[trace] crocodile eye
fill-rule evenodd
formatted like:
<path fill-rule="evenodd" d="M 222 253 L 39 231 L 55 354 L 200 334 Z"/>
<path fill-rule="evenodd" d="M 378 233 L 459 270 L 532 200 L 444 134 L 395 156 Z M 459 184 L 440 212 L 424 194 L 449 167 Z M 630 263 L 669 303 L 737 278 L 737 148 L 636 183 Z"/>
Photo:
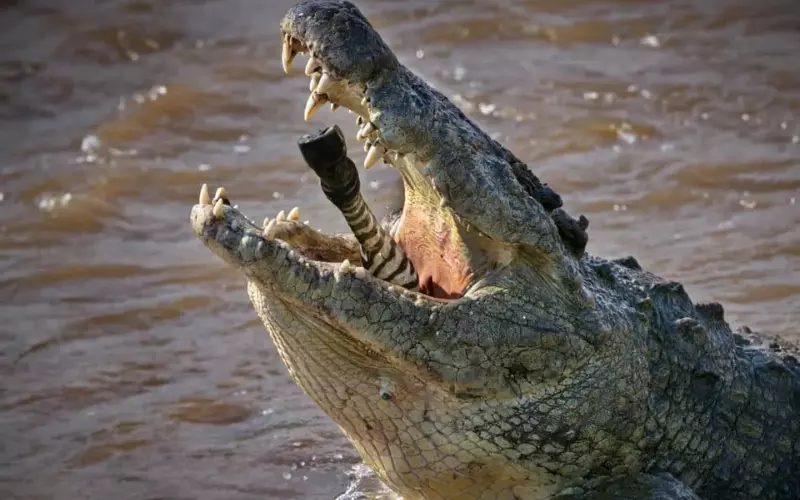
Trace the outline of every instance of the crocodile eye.
<path fill-rule="evenodd" d="M 380 394 L 381 399 L 387 401 L 392 399 L 392 394 L 386 391 L 381 391 Z"/>

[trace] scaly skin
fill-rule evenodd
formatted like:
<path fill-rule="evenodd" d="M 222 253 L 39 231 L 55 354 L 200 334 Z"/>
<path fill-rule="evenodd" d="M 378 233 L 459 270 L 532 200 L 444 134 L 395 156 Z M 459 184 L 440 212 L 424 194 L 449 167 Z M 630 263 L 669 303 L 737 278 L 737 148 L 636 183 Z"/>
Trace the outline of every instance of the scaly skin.
<path fill-rule="evenodd" d="M 298 50 L 312 53 L 311 73 L 329 75 L 314 99 L 347 106 L 374 125 L 367 137 L 378 149 L 373 157 L 382 157 L 403 175 L 406 204 L 393 232 L 420 272 L 435 268 L 434 279 L 443 283 L 454 273 L 462 273 L 447 284 L 459 297 L 447 300 L 401 288 L 371 276 L 357 261 L 358 245 L 352 238 L 322 235 L 301 224 L 283 220 L 262 229 L 222 200 L 211 200 L 205 190 L 190 215 L 193 228 L 204 244 L 247 277 L 250 298 L 294 380 L 345 432 L 363 458 L 383 481 L 406 499 L 646 499 L 796 499 L 800 493 L 800 366 L 786 350 L 764 349 L 731 332 L 718 304 L 694 305 L 680 284 L 665 281 L 640 269 L 634 258 L 609 261 L 584 254 L 586 220 L 575 221 L 558 208 L 561 200 L 508 151 L 491 139 L 443 96 L 402 66 L 355 6 L 344 1 L 304 1 L 289 11 L 281 23 L 287 67 Z"/>

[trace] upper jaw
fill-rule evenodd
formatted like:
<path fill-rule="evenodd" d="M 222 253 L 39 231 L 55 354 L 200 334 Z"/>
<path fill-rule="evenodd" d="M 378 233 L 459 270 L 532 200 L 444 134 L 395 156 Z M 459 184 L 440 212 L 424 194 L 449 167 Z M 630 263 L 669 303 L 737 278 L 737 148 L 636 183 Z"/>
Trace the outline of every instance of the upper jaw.
<path fill-rule="evenodd" d="M 327 0 L 305 0 L 288 11 L 281 23 L 284 68 L 288 71 L 297 52 L 308 52 L 309 58 L 305 73 L 312 77 L 311 92 L 304 116 L 309 119 L 322 103 L 329 102 L 347 107 L 359 115 L 361 128 L 357 137 L 367 140 L 366 168 L 382 160 L 404 166 L 409 162 L 392 162 L 393 158 L 406 156 L 425 165 L 424 174 L 437 199 L 456 214 L 461 224 L 471 228 L 491 239 L 513 245 L 525 245 L 546 256 L 556 274 L 574 278 L 576 273 L 573 256 L 582 254 L 585 241 L 580 242 L 576 251 L 564 247 L 573 234 L 584 234 L 585 228 L 564 213 L 552 214 L 561 204 L 560 198 L 532 174 L 523 163 L 484 132 L 444 96 L 402 66 L 360 11 L 352 3 Z"/>
<path fill-rule="evenodd" d="M 287 73 L 295 55 L 300 52 L 308 52 L 312 59 L 318 62 L 309 66 L 321 65 L 327 73 L 336 79 L 347 79 L 350 83 L 364 85 L 379 72 L 393 69 L 398 66 L 397 59 L 363 14 L 350 2 L 326 0 L 306 0 L 297 4 L 288 11 L 281 22 L 281 30 L 284 40 L 282 62 Z"/>

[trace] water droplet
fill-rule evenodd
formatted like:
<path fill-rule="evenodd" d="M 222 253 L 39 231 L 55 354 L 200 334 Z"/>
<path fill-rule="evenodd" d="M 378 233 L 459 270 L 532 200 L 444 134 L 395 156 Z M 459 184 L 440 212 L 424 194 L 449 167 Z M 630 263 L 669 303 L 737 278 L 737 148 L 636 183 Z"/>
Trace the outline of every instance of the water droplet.
<path fill-rule="evenodd" d="M 617 129 L 617 135 L 619 139 L 628 144 L 631 145 L 636 143 L 638 139 L 637 135 L 635 133 L 625 130 Z"/>
<path fill-rule="evenodd" d="M 753 200 L 746 200 L 743 199 L 739 200 L 740 207 L 741 206 L 747 209 L 752 209 L 756 207 L 757 206 L 757 202 Z"/>
<path fill-rule="evenodd" d="M 155 100 L 161 96 L 166 95 L 168 89 L 164 86 L 153 86 L 148 93 L 149 100 Z"/>
<path fill-rule="evenodd" d="M 496 105 L 489 103 L 479 103 L 479 109 L 482 114 L 487 116 L 493 113 L 496 109 Z"/>
<path fill-rule="evenodd" d="M 418 59 L 422 59 L 425 57 L 425 53 L 424 50 L 420 49 L 416 51 L 416 56 Z"/>
<path fill-rule="evenodd" d="M 207 171 L 211 169 L 212 168 L 210 164 L 202 163 L 204 164 L 199 164 L 197 168 L 200 171 Z"/>
<path fill-rule="evenodd" d="M 654 35 L 647 35 L 640 39 L 640 43 L 645 46 L 656 48 L 661 46 L 659 39 Z"/>
<path fill-rule="evenodd" d="M 101 142 L 99 138 L 95 135 L 88 135 L 83 138 L 80 148 L 82 152 L 86 153 L 90 153 L 96 150 L 101 147 Z"/>

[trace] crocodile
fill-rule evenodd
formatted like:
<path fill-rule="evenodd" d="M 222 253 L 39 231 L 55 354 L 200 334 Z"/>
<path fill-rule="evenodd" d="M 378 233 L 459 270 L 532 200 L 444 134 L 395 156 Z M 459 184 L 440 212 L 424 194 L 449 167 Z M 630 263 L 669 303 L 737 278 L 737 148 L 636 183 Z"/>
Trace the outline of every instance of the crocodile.
<path fill-rule="evenodd" d="M 487 134 L 446 97 L 402 64 L 359 9 L 349 1 L 305 0 L 292 7 L 280 22 L 283 68 L 290 73 L 297 54 L 307 54 L 311 90 L 305 110 L 306 121 L 324 104 L 347 108 L 358 116 L 358 139 L 366 142 L 366 168 L 383 161 L 400 174 L 404 193 L 403 208 L 359 240 L 355 234 L 325 234 L 300 221 L 298 209 L 257 224 L 232 205 L 223 187 L 212 196 L 205 184 L 189 217 L 193 230 L 205 246 L 246 277 L 248 295 L 294 381 L 344 432 L 365 462 L 386 485 L 406 499 L 800 499 L 800 371 L 796 345 L 728 326 L 720 303 L 694 303 L 682 285 L 643 270 L 634 257 L 607 260 L 586 253 L 588 221 L 565 213 L 560 196 L 535 176 L 525 163 Z M 340 129 L 333 127 L 301 138 L 297 143 L 306 163 L 320 175 L 322 189 L 354 227 L 375 217 L 358 198 L 358 173 L 348 156 Z M 406 270 L 405 285 L 373 264 L 381 255 Z"/>

